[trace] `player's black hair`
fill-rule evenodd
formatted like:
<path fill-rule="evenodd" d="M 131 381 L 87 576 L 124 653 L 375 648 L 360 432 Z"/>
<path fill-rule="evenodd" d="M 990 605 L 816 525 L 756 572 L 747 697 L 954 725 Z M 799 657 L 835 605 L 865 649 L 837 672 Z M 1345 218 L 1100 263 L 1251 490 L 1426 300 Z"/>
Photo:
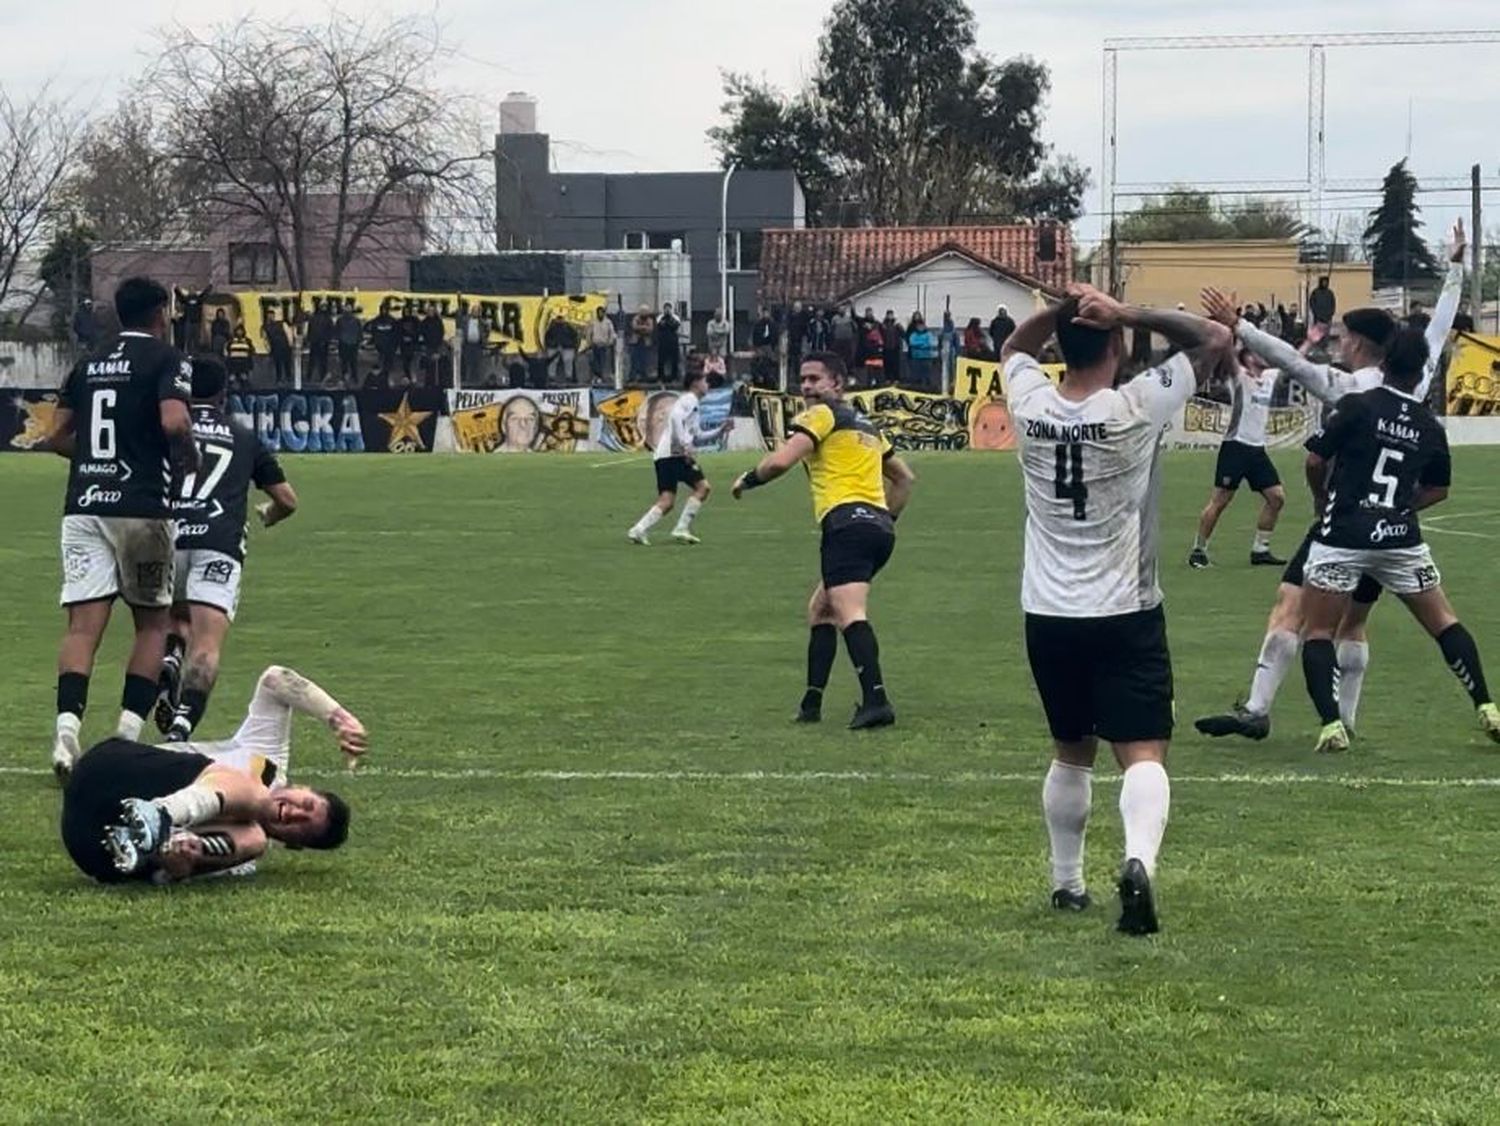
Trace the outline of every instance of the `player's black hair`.
<path fill-rule="evenodd" d="M 169 303 L 169 296 L 165 288 L 153 279 L 138 276 L 125 279 L 116 289 L 114 299 L 115 310 L 122 329 L 143 329 L 149 327 L 156 311 Z"/>
<path fill-rule="evenodd" d="M 1388 346 L 1382 367 L 1388 382 L 1408 392 L 1415 388 L 1422 378 L 1430 353 L 1429 347 L 1424 333 L 1416 328 L 1408 327 L 1399 329 L 1392 338 Z"/>
<path fill-rule="evenodd" d="M 696 363 L 691 360 L 682 378 L 682 385 L 684 390 L 690 390 L 692 385 L 700 380 L 706 380 L 706 375 L 700 358 Z"/>
<path fill-rule="evenodd" d="M 829 372 L 842 384 L 847 380 L 848 376 L 847 366 L 842 356 L 836 352 L 826 351 L 814 351 L 800 358 L 802 363 L 817 363 L 821 365 Z"/>
<path fill-rule="evenodd" d="M 301 842 L 301 847 L 324 850 L 336 849 L 343 845 L 348 837 L 351 812 L 348 804 L 340 796 L 328 791 L 317 790 L 313 791 L 325 799 L 328 809 L 327 824 L 323 833 L 316 837 Z"/>
<path fill-rule="evenodd" d="M 1055 310 L 1055 333 L 1059 349 L 1067 366 L 1072 369 L 1091 367 L 1106 357 L 1113 331 L 1076 324 L 1074 319 L 1079 315 L 1080 305 L 1076 297 L 1068 297 Z"/>
<path fill-rule="evenodd" d="M 193 355 L 191 362 L 192 369 L 191 380 L 191 397 L 195 400 L 211 401 L 216 399 L 221 395 L 227 382 L 227 371 L 224 363 L 217 355 Z"/>
<path fill-rule="evenodd" d="M 1379 348 L 1389 348 L 1398 326 L 1394 318 L 1384 310 L 1376 308 L 1358 308 L 1346 313 L 1342 319 L 1344 325 L 1348 330 L 1369 340 Z"/>

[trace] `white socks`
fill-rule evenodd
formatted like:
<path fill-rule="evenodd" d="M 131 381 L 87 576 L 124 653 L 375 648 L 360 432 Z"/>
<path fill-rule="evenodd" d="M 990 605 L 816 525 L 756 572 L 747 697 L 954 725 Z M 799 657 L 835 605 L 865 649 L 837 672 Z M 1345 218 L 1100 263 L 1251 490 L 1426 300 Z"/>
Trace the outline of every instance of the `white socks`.
<path fill-rule="evenodd" d="M 1344 640 L 1338 642 L 1336 651 L 1338 672 L 1337 695 L 1341 718 L 1346 727 L 1351 729 L 1355 727 L 1362 685 L 1369 659 L 1369 647 L 1367 642 Z"/>
<path fill-rule="evenodd" d="M 217 818 L 222 814 L 223 802 L 219 793 L 211 787 L 195 783 L 168 796 L 156 799 L 155 804 L 167 812 L 175 828 L 189 828 Z"/>
<path fill-rule="evenodd" d="M 1296 661 L 1299 649 L 1299 638 L 1297 634 L 1287 630 L 1274 630 L 1266 634 L 1252 682 L 1250 695 L 1245 706 L 1248 711 L 1256 715 L 1268 715 L 1282 681 Z"/>
<path fill-rule="evenodd" d="M 1262 553 L 1269 552 L 1271 540 L 1272 532 L 1263 530 L 1257 529 L 1253 541 L 1252 548 L 1252 552 L 1257 553 Z"/>
<path fill-rule="evenodd" d="M 690 531 L 693 522 L 703 505 L 703 501 L 693 495 L 686 501 L 675 528 L 676 531 Z"/>
<path fill-rule="evenodd" d="M 1083 868 L 1086 828 L 1091 806 L 1092 768 L 1073 765 L 1054 760 L 1045 778 L 1043 792 L 1043 808 L 1050 841 L 1053 888 L 1082 893 L 1085 889 Z"/>
<path fill-rule="evenodd" d="M 631 534 L 643 534 L 656 525 L 663 517 L 662 511 L 653 504 L 631 529 Z"/>
<path fill-rule="evenodd" d="M 1120 799 L 1120 811 L 1124 827 L 1126 859 L 1140 859 L 1150 876 L 1154 876 L 1157 856 L 1167 823 L 1170 803 L 1170 787 L 1167 774 L 1162 764 L 1146 761 L 1136 763 L 1125 770 Z"/>
<path fill-rule="evenodd" d="M 81 729 L 81 718 L 72 712 L 59 712 L 56 718 L 56 735 L 60 738 L 70 737 L 76 741 Z"/>
<path fill-rule="evenodd" d="M 116 733 L 118 737 L 132 741 L 138 740 L 145 718 L 128 710 L 122 710 L 117 725 Z"/>

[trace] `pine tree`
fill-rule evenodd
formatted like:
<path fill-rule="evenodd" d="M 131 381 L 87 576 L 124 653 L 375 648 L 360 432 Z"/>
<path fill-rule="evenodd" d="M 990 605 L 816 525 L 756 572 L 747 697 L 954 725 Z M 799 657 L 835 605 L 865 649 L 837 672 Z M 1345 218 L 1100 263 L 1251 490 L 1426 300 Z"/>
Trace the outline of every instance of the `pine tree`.
<path fill-rule="evenodd" d="M 1417 181 L 1403 159 L 1392 167 L 1384 180 L 1381 205 L 1370 214 L 1370 222 L 1364 233 L 1364 244 L 1372 263 L 1373 283 L 1376 288 L 1406 286 L 1414 282 L 1435 279 L 1440 271 L 1429 249 L 1418 233 L 1423 225 L 1419 217 L 1420 209 L 1416 203 Z"/>

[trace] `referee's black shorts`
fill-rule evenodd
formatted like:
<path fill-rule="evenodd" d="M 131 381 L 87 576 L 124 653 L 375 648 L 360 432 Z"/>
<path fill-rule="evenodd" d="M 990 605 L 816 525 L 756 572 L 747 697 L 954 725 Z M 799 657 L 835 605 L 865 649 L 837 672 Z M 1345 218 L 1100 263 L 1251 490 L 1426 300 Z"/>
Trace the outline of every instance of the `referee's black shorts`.
<path fill-rule="evenodd" d="M 1307 533 L 1296 551 L 1289 561 L 1282 575 L 1281 582 L 1301 588 L 1304 584 L 1304 573 L 1307 560 L 1317 527 L 1316 523 Z M 1360 579 L 1352 595 L 1352 601 L 1364 605 L 1370 605 L 1378 601 L 1383 591 L 1383 587 L 1378 580 L 1365 573 Z"/>
<path fill-rule="evenodd" d="M 1093 735 L 1114 743 L 1170 739 L 1174 724 L 1173 677 L 1163 609 L 1157 608 L 1107 617 L 1073 618 L 1026 614 L 1025 627 L 1028 658 L 1054 740 L 1073 744 Z"/>
<path fill-rule="evenodd" d="M 654 463 L 658 493 L 675 493 L 679 484 L 694 488 L 704 479 L 704 474 L 694 459 L 683 455 L 658 459 Z"/>
<path fill-rule="evenodd" d="M 855 583 L 869 583 L 891 558 L 895 544 L 894 522 L 888 510 L 868 504 L 845 504 L 832 509 L 823 517 L 820 553 L 821 575 L 825 589 Z"/>
<path fill-rule="evenodd" d="M 1248 483 L 1253 492 L 1263 492 L 1282 483 L 1279 475 L 1265 448 L 1246 444 L 1233 440 L 1226 440 L 1221 443 L 1218 452 L 1215 473 L 1215 486 L 1232 492 L 1237 490 L 1242 482 Z"/>

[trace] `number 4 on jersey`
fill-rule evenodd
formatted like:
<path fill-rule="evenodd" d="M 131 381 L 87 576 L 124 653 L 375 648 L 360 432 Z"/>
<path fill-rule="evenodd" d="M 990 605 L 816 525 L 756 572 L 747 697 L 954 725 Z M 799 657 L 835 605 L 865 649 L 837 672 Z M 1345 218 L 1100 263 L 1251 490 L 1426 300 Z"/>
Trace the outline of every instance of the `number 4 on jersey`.
<path fill-rule="evenodd" d="M 1071 500 L 1073 504 L 1073 519 L 1080 521 L 1086 519 L 1086 506 L 1088 491 L 1084 479 L 1082 446 L 1077 444 L 1060 444 L 1055 447 L 1056 468 L 1055 493 L 1058 500 Z"/>

